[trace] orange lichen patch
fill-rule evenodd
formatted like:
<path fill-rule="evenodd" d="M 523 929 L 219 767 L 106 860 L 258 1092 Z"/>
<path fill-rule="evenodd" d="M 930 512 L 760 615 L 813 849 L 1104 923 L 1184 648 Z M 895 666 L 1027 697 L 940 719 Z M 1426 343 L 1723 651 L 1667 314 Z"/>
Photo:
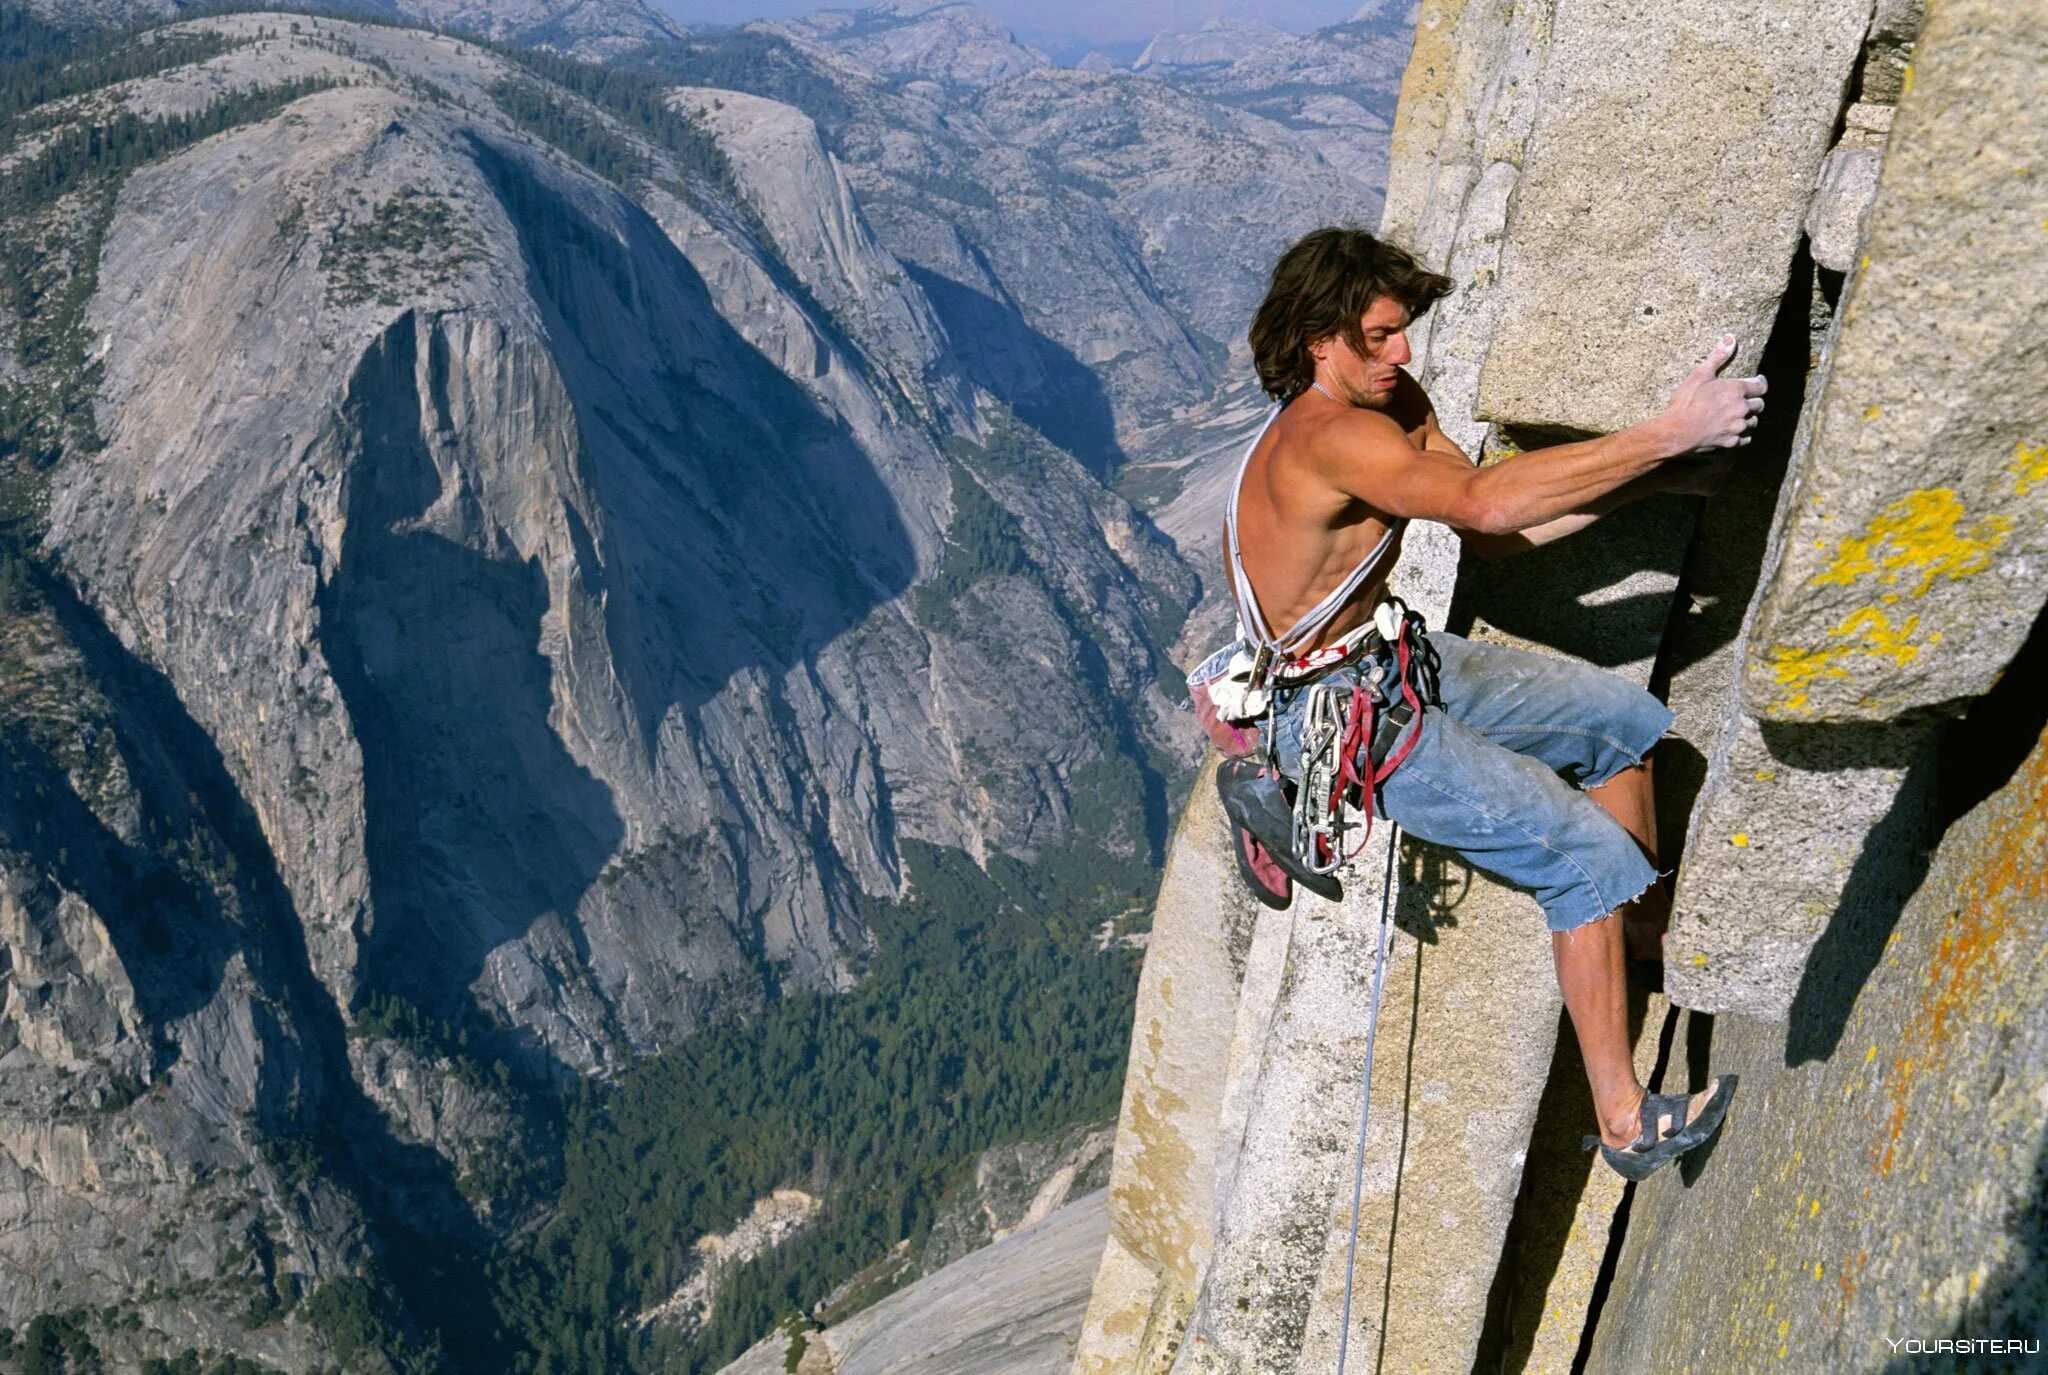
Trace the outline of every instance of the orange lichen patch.
<path fill-rule="evenodd" d="M 2016 522 L 2003 514 L 1988 515 L 1965 527 L 1965 505 L 1953 489 L 1944 487 L 1917 491 L 1889 506 L 1871 522 L 1864 534 L 1843 540 L 1830 566 L 1811 580 L 1811 586 L 1845 585 L 1874 574 L 1887 584 L 1897 583 L 1902 575 L 1918 575 L 1919 581 L 1911 595 L 1922 596 L 1938 578 L 1960 579 L 1983 571 Z"/>
<path fill-rule="evenodd" d="M 2015 909 L 2024 901 L 2048 901 L 2048 866 L 2041 858 L 2048 849 L 2048 730 L 2031 755 L 1993 804 L 1997 813 L 1981 831 L 1980 852 L 1956 875 L 1953 904 L 1945 915 L 1912 1016 L 1898 1037 L 1898 1049 L 1882 1081 L 1890 1105 L 1885 1130 L 1875 1149 L 1875 1169 L 1881 1177 L 1891 1172 L 1908 1117 L 1914 1089 L 1922 1077 L 1941 1068 L 1947 1049 L 2005 959 L 2004 947 L 2021 919 Z"/>
<path fill-rule="evenodd" d="M 1157 1084 L 1148 1084 L 1127 1098 L 1123 1128 L 1132 1164 L 1117 1182 L 1113 1192 L 1121 1244 L 1157 1269 L 1174 1273 L 1185 1283 L 1191 1282 L 1195 1253 L 1206 1241 L 1191 1215 L 1184 1182 L 1193 1178 L 1195 1150 L 1182 1129 L 1189 1106 L 1184 1098 Z"/>
<path fill-rule="evenodd" d="M 1856 1292 L 1862 1272 L 1868 1258 L 1867 1249 L 1844 1257 L 1837 1269 L 1837 1279 L 1845 1311 Z"/>
<path fill-rule="evenodd" d="M 2013 458 L 2007 468 L 2014 474 L 2016 493 L 2024 496 L 2035 486 L 2048 481 L 2048 439 L 2038 444 L 2030 445 L 2023 442 L 2016 445 Z"/>

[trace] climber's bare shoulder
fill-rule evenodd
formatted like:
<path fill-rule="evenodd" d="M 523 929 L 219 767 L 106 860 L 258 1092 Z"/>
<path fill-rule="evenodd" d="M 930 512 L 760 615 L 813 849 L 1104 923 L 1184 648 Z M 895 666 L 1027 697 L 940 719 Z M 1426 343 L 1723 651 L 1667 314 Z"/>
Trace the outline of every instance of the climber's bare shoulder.
<path fill-rule="evenodd" d="M 1400 369 L 1385 412 L 1402 430 L 1410 444 L 1419 451 L 1447 454 L 1469 464 L 1471 460 L 1464 450 L 1447 436 L 1440 427 L 1436 410 L 1425 389 L 1404 369 Z"/>
<path fill-rule="evenodd" d="M 1390 517 L 1417 516 L 1437 518 L 1452 488 L 1460 487 L 1472 476 L 1469 458 L 1442 431 L 1425 390 L 1403 369 L 1383 405 L 1346 405 L 1328 401 L 1308 417 L 1300 433 L 1304 456 L 1317 475 L 1337 492 Z"/>

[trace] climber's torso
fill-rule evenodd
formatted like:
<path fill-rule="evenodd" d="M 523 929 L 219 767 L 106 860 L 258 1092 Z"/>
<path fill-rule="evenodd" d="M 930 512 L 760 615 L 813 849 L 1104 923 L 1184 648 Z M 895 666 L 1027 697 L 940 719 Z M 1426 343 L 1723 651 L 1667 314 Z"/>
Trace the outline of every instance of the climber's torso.
<path fill-rule="evenodd" d="M 1279 635 L 1346 581 L 1377 550 L 1371 569 L 1331 619 L 1296 652 L 1331 644 L 1369 621 L 1400 553 L 1400 527 L 1405 524 L 1337 485 L 1347 454 L 1362 443 L 1404 443 L 1411 448 L 1459 452 L 1439 430 L 1426 393 L 1404 370 L 1399 372 L 1383 405 L 1353 406 L 1311 389 L 1295 398 L 1273 419 L 1249 455 L 1238 491 L 1238 534 L 1242 565 L 1268 626 Z"/>

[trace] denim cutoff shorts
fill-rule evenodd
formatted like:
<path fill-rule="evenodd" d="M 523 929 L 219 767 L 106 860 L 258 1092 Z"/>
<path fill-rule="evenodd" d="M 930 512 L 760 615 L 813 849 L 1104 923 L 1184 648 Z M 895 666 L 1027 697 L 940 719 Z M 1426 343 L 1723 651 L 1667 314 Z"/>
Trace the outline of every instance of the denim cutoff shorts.
<path fill-rule="evenodd" d="M 1675 720 L 1668 708 L 1640 687 L 1590 665 L 1433 632 L 1426 637 L 1440 657 L 1441 707 L 1430 705 L 1396 745 L 1416 743 L 1378 792 L 1380 814 L 1417 838 L 1453 850 L 1475 867 L 1536 896 L 1553 931 L 1565 931 L 1604 916 L 1644 892 L 1657 873 L 1628 831 L 1584 793 L 1639 762 Z M 1299 780 L 1307 688 L 1278 689 L 1273 697 L 1272 742 L 1281 771 Z M 1384 710 L 1399 691 L 1393 651 L 1383 646 L 1375 655 L 1320 680 L 1348 687 L 1363 681 Z"/>

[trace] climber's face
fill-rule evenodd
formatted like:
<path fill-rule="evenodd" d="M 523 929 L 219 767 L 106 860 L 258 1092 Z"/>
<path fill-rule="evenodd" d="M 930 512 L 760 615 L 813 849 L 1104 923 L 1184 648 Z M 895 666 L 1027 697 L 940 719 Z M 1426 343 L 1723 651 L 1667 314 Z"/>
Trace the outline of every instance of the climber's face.
<path fill-rule="evenodd" d="M 1356 406 L 1384 409 L 1392 398 L 1402 368 L 1413 359 L 1405 331 L 1412 318 L 1407 308 L 1388 296 L 1377 297 L 1360 318 L 1356 342 L 1341 334 L 1311 344 L 1310 353 L 1316 364 L 1317 380 L 1338 397 Z"/>

